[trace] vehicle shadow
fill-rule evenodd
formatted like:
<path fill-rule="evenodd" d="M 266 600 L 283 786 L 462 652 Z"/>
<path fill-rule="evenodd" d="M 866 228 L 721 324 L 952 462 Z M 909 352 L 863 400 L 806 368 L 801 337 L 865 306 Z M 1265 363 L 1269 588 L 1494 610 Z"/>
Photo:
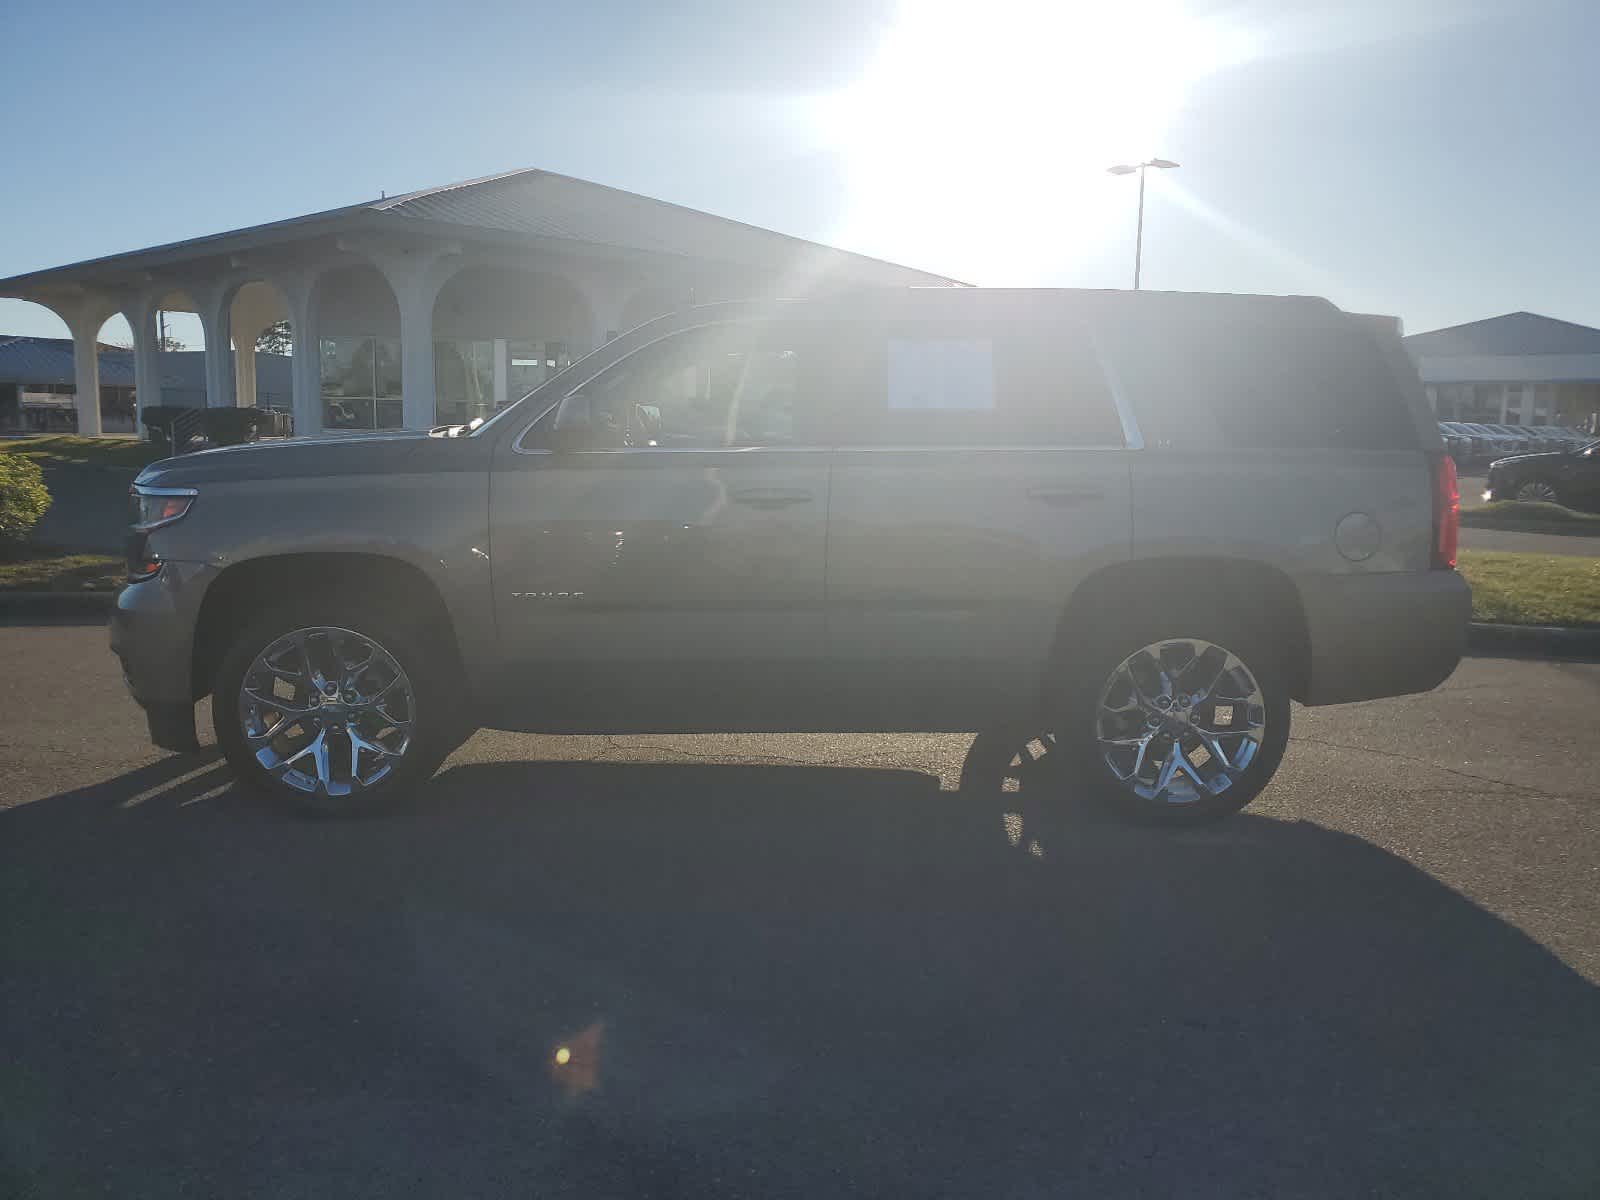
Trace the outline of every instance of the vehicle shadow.
<path fill-rule="evenodd" d="M 197 758 L 0 813 L 0 899 L 4 905 L 0 1006 L 10 1065 L 0 1077 L 0 1156 L 19 1194 L 692 1195 L 1585 1195 L 1600 1181 L 1600 995 L 1527 936 L 1389 852 L 1315 824 L 1243 815 L 1216 829 L 1178 832 L 1126 827 L 1073 799 L 1046 767 L 1020 773 L 989 741 L 959 794 L 916 772 L 817 767 L 561 762 L 470 764 L 449 768 L 409 810 L 375 822 L 289 820 L 226 789 L 205 804 L 184 804 L 216 769 Z"/>

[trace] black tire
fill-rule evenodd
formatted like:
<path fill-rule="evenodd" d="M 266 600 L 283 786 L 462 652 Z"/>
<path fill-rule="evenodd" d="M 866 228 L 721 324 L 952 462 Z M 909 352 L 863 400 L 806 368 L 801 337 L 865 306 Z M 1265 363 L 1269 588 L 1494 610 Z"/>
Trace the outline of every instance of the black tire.
<path fill-rule="evenodd" d="M 354 593 L 284 602 L 250 616 L 232 638 L 214 678 L 212 710 L 216 739 L 241 784 L 281 805 L 304 814 L 322 817 L 366 816 L 395 809 L 436 772 L 443 759 L 472 732 L 464 723 L 460 679 L 445 651 L 416 616 L 392 611 L 392 599 Z M 313 626 L 349 630 L 378 644 L 406 672 L 415 703 L 413 737 L 395 767 L 374 785 L 354 788 L 348 795 L 309 793 L 284 783 L 258 763 L 246 741 L 239 714 L 239 698 L 245 675 L 259 654 L 280 637 Z"/>
<path fill-rule="evenodd" d="M 1548 479 L 1536 478 L 1521 480 L 1511 492 L 1511 499 L 1521 502 L 1523 488 L 1541 485 L 1548 488 L 1551 494 L 1549 502 L 1568 507 L 1561 491 L 1554 482 Z"/>
<path fill-rule="evenodd" d="M 1057 745 L 1069 764 L 1070 779 L 1085 792 L 1085 799 L 1099 801 L 1131 820 L 1166 825 L 1195 825 L 1217 821 L 1243 808 L 1261 792 L 1278 768 L 1287 744 L 1289 729 L 1289 689 L 1284 650 L 1270 632 L 1271 622 L 1246 612 L 1202 611 L 1186 604 L 1171 608 L 1138 608 L 1095 622 L 1093 628 L 1077 631 L 1056 670 L 1061 689 L 1054 704 Z M 1139 796 L 1113 772 L 1103 756 L 1096 735 L 1096 719 L 1102 691 L 1121 664 L 1145 646 L 1194 638 L 1228 650 L 1244 664 L 1261 690 L 1265 720 L 1260 745 L 1252 762 L 1219 794 L 1205 794 L 1184 803 Z"/>

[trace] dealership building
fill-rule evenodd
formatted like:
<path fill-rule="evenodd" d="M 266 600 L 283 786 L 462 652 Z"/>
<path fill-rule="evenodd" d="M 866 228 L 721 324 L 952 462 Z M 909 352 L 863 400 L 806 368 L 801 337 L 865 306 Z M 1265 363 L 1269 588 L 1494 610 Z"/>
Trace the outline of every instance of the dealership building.
<path fill-rule="evenodd" d="M 1596 431 L 1600 423 L 1600 330 L 1528 312 L 1518 312 L 1406 337 L 1403 342 L 1416 363 L 1431 404 L 1439 420 L 1531 425 L 1559 425 Z"/>
<path fill-rule="evenodd" d="M 71 330 L 76 426 L 84 434 L 108 432 L 101 405 L 101 327 L 116 313 L 132 328 L 131 370 L 134 396 L 159 395 L 165 358 L 157 334 L 158 312 L 196 313 L 204 335 L 202 398 L 207 406 L 254 405 L 264 400 L 256 342 L 263 330 L 286 319 L 292 341 L 289 394 L 297 433 L 420 427 L 472 419 L 524 394 L 552 373 L 621 331 L 687 304 L 727 299 L 812 295 L 861 286 L 957 285 L 957 281 L 540 169 L 523 170 L 0 280 L 0 295 L 35 301 L 55 311 Z"/>

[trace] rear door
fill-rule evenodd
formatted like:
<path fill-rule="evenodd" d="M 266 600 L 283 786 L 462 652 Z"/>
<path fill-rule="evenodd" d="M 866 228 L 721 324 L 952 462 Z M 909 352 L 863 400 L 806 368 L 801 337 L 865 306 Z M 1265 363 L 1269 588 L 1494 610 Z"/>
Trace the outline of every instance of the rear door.
<path fill-rule="evenodd" d="M 581 394 L 594 433 L 587 443 L 558 447 L 558 408 L 497 456 L 491 499 L 495 612 L 506 660 L 502 696 L 523 705 L 539 725 L 592 728 L 745 728 L 781 720 L 791 673 L 812 666 L 824 652 L 823 575 L 829 463 L 813 437 L 816 408 L 809 380 L 815 361 L 803 334 L 786 325 L 744 322 L 687 329 L 645 345 L 582 385 Z"/>
<path fill-rule="evenodd" d="M 853 705 L 872 708 L 871 720 L 906 728 L 974 729 L 1034 708 L 1039 675 L 1068 595 L 1089 571 L 1127 556 L 1130 528 L 1126 431 L 1088 332 L 1069 313 L 1052 311 L 1021 293 L 1005 297 L 1010 311 L 995 312 L 993 295 L 929 296 L 918 309 L 861 323 L 852 330 L 851 365 L 839 390 L 828 543 L 828 639 L 841 715 Z"/>

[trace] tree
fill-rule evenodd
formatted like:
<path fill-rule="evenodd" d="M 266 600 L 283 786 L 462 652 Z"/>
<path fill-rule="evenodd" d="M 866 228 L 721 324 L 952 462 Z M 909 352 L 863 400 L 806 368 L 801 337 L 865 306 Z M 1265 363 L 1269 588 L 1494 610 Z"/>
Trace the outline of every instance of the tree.
<path fill-rule="evenodd" d="M 292 335 L 289 320 L 280 320 L 268 326 L 257 338 L 255 348 L 258 353 L 267 353 L 283 355 L 290 354 L 292 347 Z"/>

